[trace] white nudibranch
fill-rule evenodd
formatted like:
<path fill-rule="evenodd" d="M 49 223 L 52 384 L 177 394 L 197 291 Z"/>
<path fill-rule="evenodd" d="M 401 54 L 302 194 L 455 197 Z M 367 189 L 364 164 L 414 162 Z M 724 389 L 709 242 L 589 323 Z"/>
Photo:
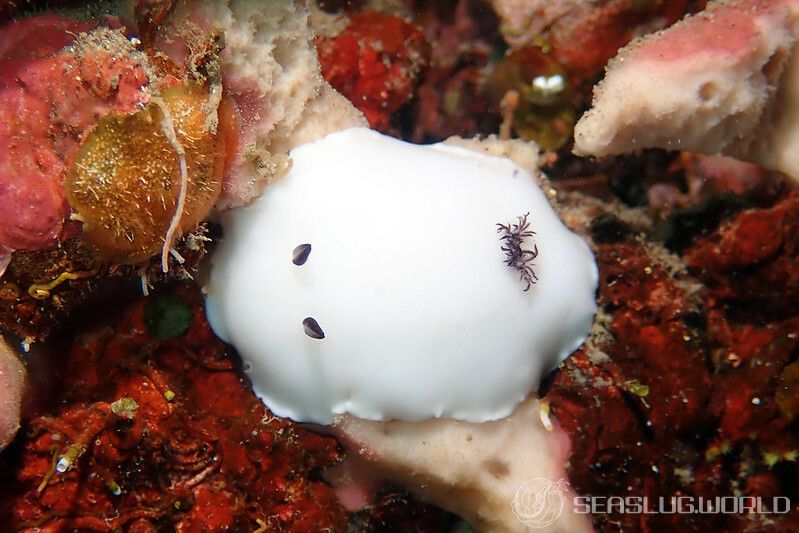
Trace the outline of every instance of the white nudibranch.
<path fill-rule="evenodd" d="M 541 375 L 578 348 L 588 334 L 596 308 L 597 265 L 587 244 L 563 225 L 530 173 L 509 160 L 446 145 L 414 146 L 360 127 L 339 132 L 292 150 L 293 168 L 251 205 L 226 212 L 222 218 L 224 238 L 213 256 L 206 306 L 213 331 L 238 350 L 256 393 L 275 414 L 299 421 L 330 423 L 333 415 L 347 412 L 361 418 L 415 420 L 444 416 L 478 423 L 507 416 L 538 385 Z"/>

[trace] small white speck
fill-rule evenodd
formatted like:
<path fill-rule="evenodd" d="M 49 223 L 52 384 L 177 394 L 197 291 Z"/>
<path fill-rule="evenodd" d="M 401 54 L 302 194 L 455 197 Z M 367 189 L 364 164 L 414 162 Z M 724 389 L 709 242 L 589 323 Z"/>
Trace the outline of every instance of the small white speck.
<path fill-rule="evenodd" d="M 537 90 L 541 94 L 548 96 L 561 93 L 565 87 L 565 79 L 559 74 L 551 76 L 538 76 L 533 79 L 532 84 L 533 88 Z"/>
<path fill-rule="evenodd" d="M 553 425 L 550 418 L 549 414 L 549 410 L 547 406 L 547 408 L 543 408 L 539 409 L 539 416 L 543 426 L 546 430 L 551 432 L 553 429 Z"/>
<path fill-rule="evenodd" d="M 755 405 L 760 405 L 761 401 L 761 399 L 757 397 L 754 397 L 751 401 L 752 404 Z"/>
<path fill-rule="evenodd" d="M 70 465 L 70 461 L 66 457 L 61 457 L 56 465 L 55 470 L 59 473 L 63 474 L 62 473 L 66 472 Z"/>
<path fill-rule="evenodd" d="M 29 336 L 24 338 L 21 342 L 21 346 L 22 350 L 27 354 L 30 350 L 31 345 L 35 342 L 35 338 Z"/>

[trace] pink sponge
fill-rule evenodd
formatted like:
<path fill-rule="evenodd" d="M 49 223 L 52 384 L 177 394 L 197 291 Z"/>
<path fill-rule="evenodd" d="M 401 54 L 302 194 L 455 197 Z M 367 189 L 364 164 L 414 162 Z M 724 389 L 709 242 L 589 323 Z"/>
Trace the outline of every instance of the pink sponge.
<path fill-rule="evenodd" d="M 6 147 L 0 154 L 0 244 L 11 249 L 34 250 L 52 246 L 63 234 L 69 210 L 62 185 L 63 176 L 68 160 L 77 148 L 83 135 L 95 125 L 98 119 L 110 112 L 126 113 L 134 110 L 147 99 L 142 90 L 148 79 L 143 69 L 124 57 L 117 57 L 105 50 L 90 51 L 65 48 L 75 42 L 75 36 L 97 26 L 96 22 L 75 22 L 53 14 L 5 24 L 0 30 L 0 145 Z"/>

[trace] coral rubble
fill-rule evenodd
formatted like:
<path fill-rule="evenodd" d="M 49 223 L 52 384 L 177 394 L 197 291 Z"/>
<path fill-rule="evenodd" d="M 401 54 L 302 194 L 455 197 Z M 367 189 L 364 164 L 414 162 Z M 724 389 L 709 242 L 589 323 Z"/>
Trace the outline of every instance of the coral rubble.
<path fill-rule="evenodd" d="M 203 315 L 201 294 L 194 288 L 181 286 L 172 291 L 135 302 L 122 316 L 87 330 L 72 343 L 63 362 L 69 388 L 59 387 L 51 410 L 26 424 L 27 437 L 1 457 L 0 468 L 3 478 L 16 481 L 0 485 L 0 516 L 11 528 L 52 530 L 75 529 L 98 531 L 163 529 L 216 531 L 280 529 L 284 531 L 343 530 L 349 520 L 365 523 L 380 523 L 384 514 L 406 513 L 434 524 L 452 524 L 448 515 L 403 498 L 385 501 L 351 517 L 338 502 L 333 490 L 319 478 L 320 470 L 341 460 L 341 452 L 336 440 L 271 414 L 251 392 L 237 359 L 211 332 Z"/>
<path fill-rule="evenodd" d="M 552 417 L 569 435 L 572 447 L 569 478 L 578 493 L 605 496 L 662 498 L 739 496 L 760 497 L 770 506 L 774 496 L 796 498 L 795 488 L 789 480 L 795 475 L 799 439 L 791 425 L 797 393 L 792 365 L 799 342 L 797 298 L 799 203 L 790 193 L 768 207 L 730 214 L 707 233 L 693 236 L 680 256 L 667 253 L 657 241 L 644 236 L 629 223 L 620 220 L 618 211 L 597 217 L 592 231 L 600 270 L 599 302 L 605 313 L 599 336 L 562 364 L 543 400 L 549 401 Z M 619 514 L 607 509 L 593 516 L 598 530 L 619 526 L 635 530 L 709 527 L 731 531 L 789 529 L 797 524 L 795 510 L 785 514 Z M 615 220 L 615 225 L 597 223 L 602 217 Z"/>

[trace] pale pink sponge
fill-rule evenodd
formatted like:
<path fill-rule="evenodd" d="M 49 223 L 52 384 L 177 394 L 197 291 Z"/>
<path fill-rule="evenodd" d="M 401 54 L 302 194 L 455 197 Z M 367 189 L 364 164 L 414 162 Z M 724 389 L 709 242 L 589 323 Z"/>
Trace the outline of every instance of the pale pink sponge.
<path fill-rule="evenodd" d="M 592 530 L 587 516 L 575 513 L 571 502 L 575 494 L 568 486 L 564 465 L 569 455 L 568 437 L 559 427 L 541 424 L 549 418 L 541 413 L 546 411 L 536 398 L 529 398 L 517 407 L 508 418 L 477 424 L 449 419 L 437 419 L 418 422 L 390 421 L 384 422 L 368 421 L 345 415 L 335 418 L 334 430 L 351 451 L 338 472 L 330 472 L 338 493 L 349 499 L 343 502 L 357 507 L 358 486 L 364 484 L 363 471 L 379 479 L 390 479 L 403 484 L 424 500 L 432 502 L 461 516 L 479 530 L 497 532 L 546 531 L 552 533 L 576 533 Z M 555 490 L 554 501 L 541 502 L 547 485 Z M 367 480 L 360 492 L 365 494 L 372 489 Z M 524 490 L 533 484 L 533 491 Z"/>
<path fill-rule="evenodd" d="M 5 341 L 0 336 L 0 391 L 4 391 L 0 396 L 0 451 L 4 448 L 13 438 L 19 428 L 22 398 L 26 383 L 26 371 L 24 365 Z"/>
<path fill-rule="evenodd" d="M 703 11 L 664 30 L 641 39 L 624 48 L 608 65 L 605 79 L 595 87 L 593 105 L 575 127 L 575 154 L 601 156 L 654 147 L 730 155 L 799 177 L 799 56 L 794 53 L 799 32 L 799 0 L 741 0 L 713 2 Z"/>

